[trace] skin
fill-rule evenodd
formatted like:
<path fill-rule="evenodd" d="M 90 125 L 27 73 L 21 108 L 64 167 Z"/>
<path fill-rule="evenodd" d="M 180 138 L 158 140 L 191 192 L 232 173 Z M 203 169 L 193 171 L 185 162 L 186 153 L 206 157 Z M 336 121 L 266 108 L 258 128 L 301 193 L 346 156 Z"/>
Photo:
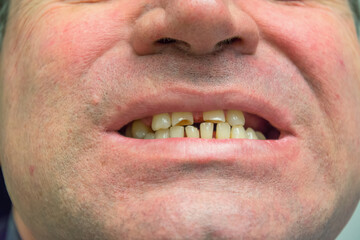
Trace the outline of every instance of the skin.
<path fill-rule="evenodd" d="M 349 219 L 360 198 L 360 85 L 360 50 L 353 21 L 347 2 L 342 0 L 312 1 L 217 0 L 209 1 L 155 1 L 149 0 L 129 1 L 123 0 L 103 1 L 12 0 L 8 24 L 1 55 L 1 164 L 7 187 L 13 203 L 16 222 L 23 239 L 289 239 L 334 239 Z M 109 139 L 109 120 L 117 116 L 124 117 L 129 111 L 141 112 L 150 100 L 165 104 L 168 99 L 181 100 L 181 96 L 173 93 L 184 91 L 207 97 L 216 110 L 224 101 L 215 96 L 232 88 L 234 95 L 262 96 L 286 113 L 291 126 L 292 153 L 270 158 L 273 165 L 259 165 L 251 155 L 242 155 L 232 163 L 215 159 L 202 163 L 187 164 L 183 161 L 166 162 L 151 146 L 144 144 L 143 151 L 135 151 Z M 233 44 L 229 44 L 215 52 L 214 47 L 218 42 L 238 35 L 243 41 Z M 167 45 L 153 45 L 161 37 L 169 37 L 186 42 Z M 162 151 L 171 153 L 171 147 L 164 142 Z M 198 143 L 200 149 L 208 143 Z M 214 153 L 224 151 L 215 147 Z M 265 151 L 261 159 L 268 158 Z"/>

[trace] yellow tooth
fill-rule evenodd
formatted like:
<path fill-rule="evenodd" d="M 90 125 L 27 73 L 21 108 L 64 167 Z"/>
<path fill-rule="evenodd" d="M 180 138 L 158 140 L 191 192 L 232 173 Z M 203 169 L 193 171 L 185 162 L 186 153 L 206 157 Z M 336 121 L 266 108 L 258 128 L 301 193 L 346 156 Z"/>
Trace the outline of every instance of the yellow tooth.
<path fill-rule="evenodd" d="M 227 123 L 218 123 L 216 127 L 216 138 L 219 139 L 229 139 L 230 137 L 230 125 Z"/>
<path fill-rule="evenodd" d="M 266 138 L 263 133 L 262 133 L 259 131 L 255 131 L 256 135 L 259 140 L 266 140 Z"/>
<path fill-rule="evenodd" d="M 134 138 L 143 139 L 148 132 L 151 132 L 151 129 L 147 126 L 140 120 L 137 120 L 132 123 L 132 131 L 131 129 L 132 137 Z"/>
<path fill-rule="evenodd" d="M 182 126 L 173 126 L 175 127 L 171 127 L 170 130 L 170 138 L 183 138 L 184 136 L 184 127 Z"/>
<path fill-rule="evenodd" d="M 247 135 L 245 130 L 243 126 L 241 125 L 236 125 L 238 126 L 233 126 L 231 129 L 231 138 L 243 139 L 248 137 L 247 136 Z"/>
<path fill-rule="evenodd" d="M 199 138 L 199 131 L 196 127 L 192 126 L 187 126 L 185 129 L 187 137 L 190 138 Z"/>
<path fill-rule="evenodd" d="M 247 138 L 250 139 L 258 139 L 256 134 L 254 130 L 251 128 L 247 128 L 246 130 Z"/>
<path fill-rule="evenodd" d="M 146 134 L 144 138 L 145 139 L 155 139 L 155 133 L 151 132 L 150 132 Z"/>
<path fill-rule="evenodd" d="M 171 117 L 172 121 L 172 126 L 177 126 L 192 125 L 194 123 L 193 114 L 190 112 L 174 112 Z"/>
<path fill-rule="evenodd" d="M 155 132 L 155 137 L 156 139 L 160 139 L 169 138 L 169 129 L 161 129 Z"/>
<path fill-rule="evenodd" d="M 213 135 L 214 128 L 214 124 L 209 122 L 204 122 L 200 124 L 200 132 L 201 138 L 206 139 L 212 139 Z"/>
<path fill-rule="evenodd" d="M 132 124 L 128 124 L 128 126 L 126 128 L 125 132 L 125 136 L 128 137 L 132 138 Z"/>
<path fill-rule="evenodd" d="M 152 129 L 155 131 L 162 129 L 168 129 L 171 125 L 171 119 L 169 114 L 167 113 L 161 113 L 163 114 L 158 114 L 153 116 L 152 123 Z"/>
<path fill-rule="evenodd" d="M 222 110 L 217 110 L 213 111 L 203 112 L 203 120 L 207 122 L 217 123 L 221 123 L 225 122 L 225 118 L 224 111 Z"/>
<path fill-rule="evenodd" d="M 228 110 L 226 116 L 226 122 L 228 122 L 231 126 L 242 125 L 244 126 L 245 124 L 245 119 L 244 115 L 242 111 L 234 110 Z"/>

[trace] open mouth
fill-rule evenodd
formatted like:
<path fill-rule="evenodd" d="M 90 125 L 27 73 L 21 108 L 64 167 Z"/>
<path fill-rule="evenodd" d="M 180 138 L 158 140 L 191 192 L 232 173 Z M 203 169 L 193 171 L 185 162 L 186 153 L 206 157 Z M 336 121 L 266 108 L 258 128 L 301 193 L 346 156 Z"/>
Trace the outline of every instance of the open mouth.
<path fill-rule="evenodd" d="M 276 140 L 280 138 L 280 131 L 263 118 L 256 115 L 238 110 L 214 110 L 203 112 L 177 112 L 156 114 L 156 115 L 134 120 L 122 127 L 118 132 L 125 137 L 148 140 L 154 139 L 177 138 L 191 138 L 214 139 L 235 139 L 268 140 Z"/>

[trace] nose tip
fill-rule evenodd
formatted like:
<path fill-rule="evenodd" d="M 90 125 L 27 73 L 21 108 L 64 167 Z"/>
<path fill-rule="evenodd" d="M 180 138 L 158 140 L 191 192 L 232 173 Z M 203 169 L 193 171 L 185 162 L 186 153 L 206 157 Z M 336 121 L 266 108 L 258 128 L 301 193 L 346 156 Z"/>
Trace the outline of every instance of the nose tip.
<path fill-rule="evenodd" d="M 253 19 L 240 8 L 239 5 L 231 4 L 230 0 L 170 0 L 161 6 L 151 9 L 138 18 L 135 24 L 131 43 L 135 52 L 139 55 L 145 55 L 158 53 L 169 47 L 180 49 L 189 53 L 199 55 L 212 53 L 230 47 L 242 54 L 255 54 L 259 39 L 259 34 L 257 26 Z"/>

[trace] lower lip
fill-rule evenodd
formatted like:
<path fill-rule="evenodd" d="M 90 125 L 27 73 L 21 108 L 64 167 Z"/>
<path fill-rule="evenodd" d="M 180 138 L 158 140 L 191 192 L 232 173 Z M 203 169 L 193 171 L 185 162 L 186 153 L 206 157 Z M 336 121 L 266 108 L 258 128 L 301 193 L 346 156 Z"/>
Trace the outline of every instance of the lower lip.
<path fill-rule="evenodd" d="M 125 137 L 114 131 L 112 132 L 106 132 L 104 141 L 110 142 L 111 146 L 121 152 L 122 156 L 129 156 L 137 161 L 142 161 L 166 164 L 181 164 L 188 163 L 204 165 L 211 162 L 216 162 L 228 164 L 241 162 L 243 166 L 248 165 L 253 167 L 257 165 L 272 167 L 283 165 L 285 161 L 290 161 L 296 158 L 299 152 L 299 148 L 296 137 L 290 135 L 286 135 L 276 140 L 259 140 L 237 139 L 224 139 L 220 140 L 216 139 L 177 138 L 143 140 Z"/>

